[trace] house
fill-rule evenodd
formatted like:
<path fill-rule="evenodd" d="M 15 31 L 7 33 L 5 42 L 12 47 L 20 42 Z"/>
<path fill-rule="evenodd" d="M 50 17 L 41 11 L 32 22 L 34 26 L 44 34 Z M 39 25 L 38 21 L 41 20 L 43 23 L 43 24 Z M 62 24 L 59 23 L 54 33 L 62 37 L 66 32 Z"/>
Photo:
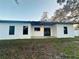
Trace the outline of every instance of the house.
<path fill-rule="evenodd" d="M 73 25 L 74 24 L 76 23 L 70 22 L 55 22 L 41 21 L 18 21 L 4 20 L 0 20 L 0 39 L 24 39 L 39 38 L 54 38 L 52 37 L 61 38 L 70 38 L 68 37 L 74 38 L 75 36 L 75 31 Z"/>

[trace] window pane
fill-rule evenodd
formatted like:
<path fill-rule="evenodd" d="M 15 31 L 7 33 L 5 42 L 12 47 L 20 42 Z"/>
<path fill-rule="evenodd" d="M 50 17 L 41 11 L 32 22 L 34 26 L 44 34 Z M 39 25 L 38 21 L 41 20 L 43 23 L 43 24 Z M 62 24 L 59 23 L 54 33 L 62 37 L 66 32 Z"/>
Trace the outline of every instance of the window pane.
<path fill-rule="evenodd" d="M 51 31 L 50 28 L 44 28 L 44 36 L 50 36 L 51 35 Z"/>
<path fill-rule="evenodd" d="M 64 27 L 64 34 L 68 34 L 68 30 L 67 27 Z"/>
<path fill-rule="evenodd" d="M 14 35 L 15 27 L 14 26 L 10 26 L 9 29 L 9 35 Z"/>
<path fill-rule="evenodd" d="M 40 31 L 40 27 L 36 27 L 35 26 L 34 31 Z"/>
<path fill-rule="evenodd" d="M 28 34 L 28 27 L 27 26 L 23 26 L 23 34 Z"/>

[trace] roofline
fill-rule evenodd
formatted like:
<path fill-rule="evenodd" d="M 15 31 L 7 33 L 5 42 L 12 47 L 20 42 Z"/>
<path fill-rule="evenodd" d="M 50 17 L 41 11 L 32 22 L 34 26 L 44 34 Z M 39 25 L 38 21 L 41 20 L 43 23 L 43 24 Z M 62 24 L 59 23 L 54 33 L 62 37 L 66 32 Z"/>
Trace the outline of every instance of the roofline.
<path fill-rule="evenodd" d="M 58 22 L 46 21 L 21 21 L 17 20 L 19 21 L 15 20 L 0 20 L 0 23 L 42 23 L 40 24 L 49 23 L 53 24 L 51 23 L 56 24 L 79 24 L 79 22 Z"/>

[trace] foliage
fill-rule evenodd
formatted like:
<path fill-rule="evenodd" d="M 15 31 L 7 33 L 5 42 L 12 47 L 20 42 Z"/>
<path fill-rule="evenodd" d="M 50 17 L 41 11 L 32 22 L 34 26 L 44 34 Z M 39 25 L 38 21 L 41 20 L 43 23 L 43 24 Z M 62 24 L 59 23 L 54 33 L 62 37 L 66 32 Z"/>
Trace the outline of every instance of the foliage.
<path fill-rule="evenodd" d="M 79 0 L 57 0 L 57 3 L 61 5 L 64 3 L 67 3 L 62 6 L 64 7 L 57 10 L 56 11 L 54 17 L 54 19 L 60 19 L 60 21 L 63 20 L 70 21 L 67 19 L 71 19 L 71 21 L 74 21 L 79 22 Z"/>

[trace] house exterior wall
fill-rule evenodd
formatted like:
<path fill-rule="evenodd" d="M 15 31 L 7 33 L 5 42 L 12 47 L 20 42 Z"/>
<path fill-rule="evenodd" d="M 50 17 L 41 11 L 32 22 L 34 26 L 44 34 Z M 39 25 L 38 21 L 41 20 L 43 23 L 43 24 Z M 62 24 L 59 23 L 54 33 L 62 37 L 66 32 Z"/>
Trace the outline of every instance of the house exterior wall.
<path fill-rule="evenodd" d="M 74 38 L 75 36 L 75 34 L 74 29 L 72 24 L 59 24 L 55 25 L 57 26 L 57 38 L 63 38 L 70 37 Z M 68 34 L 64 34 L 64 29 L 65 25 L 68 29 Z"/>
<path fill-rule="evenodd" d="M 56 30 L 56 25 L 48 26 L 43 25 L 39 26 L 35 26 L 30 27 L 32 28 L 32 37 L 35 38 L 39 38 L 39 37 L 43 38 L 52 37 L 56 37 L 56 33 L 57 29 Z M 50 31 L 51 36 L 46 36 L 48 37 L 44 36 L 44 28 L 50 28 L 51 33 Z M 40 31 L 34 31 L 34 28 L 36 27 L 40 27 Z"/>
<path fill-rule="evenodd" d="M 52 26 L 51 27 L 51 36 L 56 37 L 57 35 L 57 27 L 58 26 L 54 25 Z"/>
<path fill-rule="evenodd" d="M 0 23 L 0 39 L 20 39 L 31 38 L 31 24 L 27 23 Z M 9 26 L 15 26 L 15 34 L 13 35 L 9 35 Z M 28 26 L 28 35 L 23 35 L 23 26 Z"/>
<path fill-rule="evenodd" d="M 51 26 L 47 25 L 46 26 L 44 25 L 35 26 L 37 25 L 32 26 L 30 23 L 0 23 L 0 39 L 29 39 L 33 37 L 37 37 L 37 38 L 41 37 L 45 37 L 44 34 L 44 28 L 49 27 L 51 31 L 51 36 L 47 36 L 46 38 L 53 37 L 61 38 L 70 37 L 74 37 L 75 35 L 74 29 L 72 24 L 59 24 L 49 25 Z M 9 26 L 15 26 L 15 34 L 13 35 L 9 35 Z M 28 35 L 23 35 L 23 26 L 28 26 Z M 65 25 L 68 29 L 68 34 L 64 34 L 64 27 Z M 34 27 L 40 27 L 40 31 L 34 31 Z M 79 31 L 78 30 L 78 32 L 79 32 Z M 78 35 L 79 35 L 79 34 L 78 33 Z"/>
<path fill-rule="evenodd" d="M 79 30 L 75 30 L 75 36 L 79 36 Z"/>
<path fill-rule="evenodd" d="M 30 27 L 33 29 L 31 29 L 32 31 L 32 37 L 40 37 L 38 36 L 42 37 L 44 32 L 44 26 L 35 26 Z M 40 31 L 34 31 L 34 28 L 36 27 L 40 27 Z"/>

